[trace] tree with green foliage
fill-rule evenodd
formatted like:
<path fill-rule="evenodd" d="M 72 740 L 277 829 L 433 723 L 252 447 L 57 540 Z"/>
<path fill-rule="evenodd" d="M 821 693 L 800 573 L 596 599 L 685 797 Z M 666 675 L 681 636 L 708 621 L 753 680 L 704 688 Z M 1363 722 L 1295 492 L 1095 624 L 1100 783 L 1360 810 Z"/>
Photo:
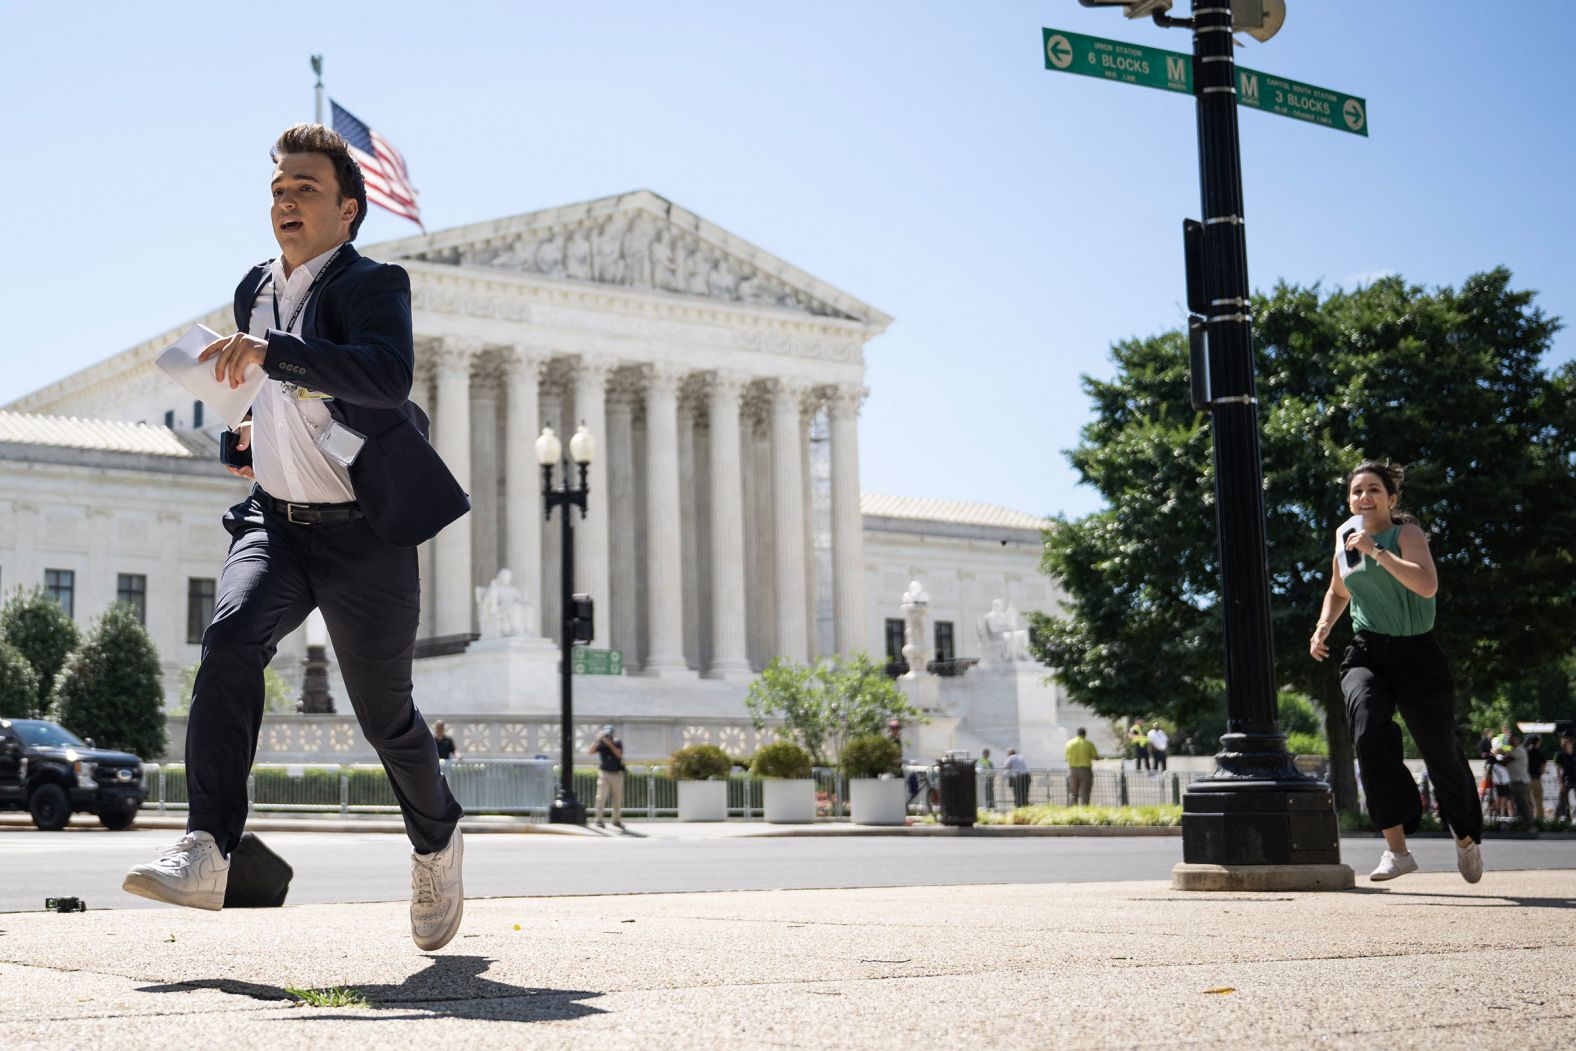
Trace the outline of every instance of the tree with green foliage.
<path fill-rule="evenodd" d="M 1355 808 L 1352 746 L 1338 679 L 1339 655 L 1351 635 L 1349 616 L 1331 638 L 1332 658 L 1314 663 L 1306 647 L 1331 572 L 1334 527 L 1347 517 L 1343 478 L 1364 457 L 1381 457 L 1407 466 L 1401 504 L 1429 533 L 1441 584 L 1436 632 L 1453 664 L 1460 712 L 1570 649 L 1571 606 L 1576 594 L 1576 363 L 1549 372 L 1541 365 L 1560 323 L 1534 306 L 1534 292 L 1514 289 L 1504 268 L 1472 276 L 1460 288 L 1429 291 L 1392 276 L 1348 293 L 1284 285 L 1254 299 L 1257 380 L 1277 683 L 1312 698 L 1323 708 L 1338 806 Z M 1109 382 L 1084 378 L 1096 411 L 1069 457 L 1083 479 L 1106 498 L 1108 509 L 1050 527 L 1042 569 L 1057 579 L 1068 597 L 1061 614 L 1033 616 L 1035 655 L 1054 667 L 1073 698 L 1112 718 L 1163 713 L 1182 727 L 1217 716 L 1223 705 L 1223 652 L 1209 419 L 1189 408 L 1187 337 L 1171 332 L 1114 346 L 1117 373 Z"/>
<path fill-rule="evenodd" d="M 33 668 L 36 685 L 35 697 L 25 714 L 36 719 L 49 715 L 50 695 L 58 674 L 80 641 L 78 629 L 61 605 L 39 585 L 29 590 L 16 589 L 0 609 L 0 638 L 20 652 Z"/>
<path fill-rule="evenodd" d="M 271 664 L 264 666 L 264 714 L 295 714 L 299 708 L 299 698 L 288 682 Z M 188 716 L 199 664 L 194 663 L 182 668 L 180 674 L 180 695 L 178 700 L 167 708 L 167 715 L 179 717 Z"/>
<path fill-rule="evenodd" d="M 32 666 L 21 652 L 0 638 L 0 718 L 27 718 L 33 714 L 38 698 L 37 676 Z"/>
<path fill-rule="evenodd" d="M 745 704 L 758 731 L 769 718 L 782 718 L 784 733 L 810 752 L 816 765 L 828 765 L 828 747 L 857 735 L 882 733 L 891 719 L 910 721 L 920 716 L 880 665 L 863 652 L 850 655 L 826 658 L 808 666 L 776 657 L 749 687 Z"/>
<path fill-rule="evenodd" d="M 95 622 L 83 644 L 70 655 L 57 680 L 53 700 L 60 724 L 81 737 L 91 737 L 101 747 L 126 751 L 147 759 L 157 759 L 167 752 L 160 665 L 153 642 L 129 605 L 116 602 Z"/>

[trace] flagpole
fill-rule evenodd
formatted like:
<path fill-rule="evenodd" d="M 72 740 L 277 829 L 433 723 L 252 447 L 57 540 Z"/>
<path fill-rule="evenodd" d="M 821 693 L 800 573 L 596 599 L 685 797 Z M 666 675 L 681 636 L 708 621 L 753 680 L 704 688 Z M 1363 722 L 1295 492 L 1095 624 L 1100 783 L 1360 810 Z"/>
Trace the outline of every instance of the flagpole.
<path fill-rule="evenodd" d="M 311 55 L 311 62 L 312 68 L 317 78 L 315 86 L 315 122 L 321 125 L 323 121 L 323 108 L 324 86 L 322 80 L 323 55 Z"/>

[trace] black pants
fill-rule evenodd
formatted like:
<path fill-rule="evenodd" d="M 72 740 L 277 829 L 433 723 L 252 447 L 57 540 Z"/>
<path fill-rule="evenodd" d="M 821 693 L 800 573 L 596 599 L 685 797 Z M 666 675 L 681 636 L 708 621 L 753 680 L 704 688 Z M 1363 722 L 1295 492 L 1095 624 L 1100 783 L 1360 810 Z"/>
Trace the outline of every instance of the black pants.
<path fill-rule="evenodd" d="M 246 782 L 254 759 L 264 706 L 264 670 L 282 638 L 299 626 L 314 607 L 322 611 L 351 703 L 363 733 L 378 754 L 391 781 L 413 848 L 427 854 L 445 846 L 463 812 L 441 775 L 435 742 L 412 699 L 411 667 L 419 610 L 417 551 L 393 546 L 379 538 L 363 519 L 335 525 L 297 525 L 263 506 L 254 498 L 231 509 L 224 521 L 233 538 L 218 586 L 213 619 L 203 636 L 201 664 L 195 680 L 186 744 L 186 768 L 189 804 L 188 831 L 209 831 L 227 854 L 240 839 L 247 816 Z"/>
<path fill-rule="evenodd" d="M 1151 757 L 1152 769 L 1155 771 L 1163 771 L 1167 770 L 1167 751 L 1151 746 Z"/>
<path fill-rule="evenodd" d="M 1397 638 L 1369 631 L 1357 632 L 1341 663 L 1341 680 L 1369 813 L 1377 829 L 1400 825 L 1408 833 L 1416 831 L 1422 815 L 1418 786 L 1403 761 L 1401 732 L 1393 717 L 1398 709 L 1424 760 L 1442 819 L 1457 836 L 1481 840 L 1482 812 L 1470 768 L 1456 732 L 1453 683 L 1445 655 L 1432 634 Z"/>
<path fill-rule="evenodd" d="M 1027 773 L 1013 773 L 1008 776 L 1014 799 L 1014 806 L 1019 808 L 1027 806 L 1030 786 L 1031 775 Z"/>
<path fill-rule="evenodd" d="M 1146 770 L 1150 769 L 1150 757 L 1148 745 L 1135 745 L 1135 770 Z"/>

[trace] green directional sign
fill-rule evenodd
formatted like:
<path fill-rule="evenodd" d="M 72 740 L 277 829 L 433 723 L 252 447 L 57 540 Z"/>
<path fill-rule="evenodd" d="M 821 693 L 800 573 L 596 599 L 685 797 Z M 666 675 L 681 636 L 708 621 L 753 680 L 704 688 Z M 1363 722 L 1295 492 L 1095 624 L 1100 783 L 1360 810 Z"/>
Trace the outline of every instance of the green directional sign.
<path fill-rule="evenodd" d="M 1192 55 L 1047 28 L 1043 31 L 1043 54 L 1046 70 L 1071 73 L 1193 95 Z M 1238 104 L 1367 137 L 1368 133 L 1367 103 L 1364 99 L 1237 66 Z"/>
<path fill-rule="evenodd" d="M 1364 99 L 1238 66 L 1236 70 L 1238 86 L 1237 100 L 1239 104 L 1363 136 L 1368 136 L 1367 105 Z"/>
<path fill-rule="evenodd" d="M 572 672 L 578 675 L 623 675 L 622 651 L 607 649 L 594 649 L 583 647 L 573 647 Z"/>
<path fill-rule="evenodd" d="M 1066 72 L 1189 94 L 1193 92 L 1191 55 L 1048 28 L 1043 30 L 1045 63 L 1048 70 Z"/>

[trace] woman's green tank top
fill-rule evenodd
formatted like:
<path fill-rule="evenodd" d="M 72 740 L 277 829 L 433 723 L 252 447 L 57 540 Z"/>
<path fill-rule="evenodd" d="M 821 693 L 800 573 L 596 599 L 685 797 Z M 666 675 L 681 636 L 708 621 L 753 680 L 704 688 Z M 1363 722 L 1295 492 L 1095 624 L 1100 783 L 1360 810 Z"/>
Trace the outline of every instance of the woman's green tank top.
<path fill-rule="evenodd" d="M 1343 582 L 1351 595 L 1351 614 L 1355 628 L 1393 636 L 1412 636 L 1424 634 L 1432 630 L 1435 619 L 1435 599 L 1422 597 L 1404 586 L 1386 568 L 1369 556 L 1364 556 L 1361 565 L 1352 569 Z M 1377 546 L 1399 555 L 1399 525 L 1395 525 L 1374 537 Z"/>

